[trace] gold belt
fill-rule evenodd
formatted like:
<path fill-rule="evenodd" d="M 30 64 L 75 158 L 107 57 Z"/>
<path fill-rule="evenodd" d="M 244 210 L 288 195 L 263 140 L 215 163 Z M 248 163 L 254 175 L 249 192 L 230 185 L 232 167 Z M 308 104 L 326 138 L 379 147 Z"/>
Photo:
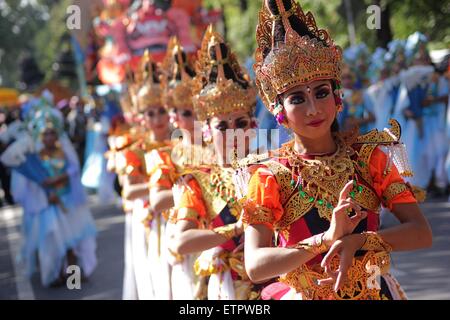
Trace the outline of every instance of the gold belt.
<path fill-rule="evenodd" d="M 302 294 L 303 298 L 309 300 L 319 299 L 338 300 L 348 299 L 377 300 L 381 299 L 379 285 L 376 278 L 389 272 L 390 264 L 390 254 L 384 251 L 380 252 L 368 251 L 364 256 L 354 258 L 352 265 L 348 271 L 348 279 L 344 287 L 337 292 L 335 292 L 332 285 L 318 285 L 318 280 L 325 279 L 329 277 L 319 265 L 315 265 L 311 267 L 304 265 L 288 273 L 280 278 L 280 282 L 287 284 L 298 292 Z M 332 270 L 336 270 L 339 266 L 339 260 L 336 256 L 331 263 Z"/>

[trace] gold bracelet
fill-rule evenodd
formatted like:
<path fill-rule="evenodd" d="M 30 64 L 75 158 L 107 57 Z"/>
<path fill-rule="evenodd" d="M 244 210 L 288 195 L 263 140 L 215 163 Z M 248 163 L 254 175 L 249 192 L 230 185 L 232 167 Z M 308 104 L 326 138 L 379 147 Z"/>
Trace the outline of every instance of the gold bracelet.
<path fill-rule="evenodd" d="M 212 231 L 224 237 L 229 240 L 236 236 L 236 223 L 231 223 L 233 224 L 230 224 L 214 228 Z"/>
<path fill-rule="evenodd" d="M 365 234 L 366 239 L 360 250 L 369 251 L 382 251 L 391 252 L 392 248 L 389 244 L 384 241 L 378 233 L 370 231 L 363 232 L 364 236 Z"/>
<path fill-rule="evenodd" d="M 308 243 L 300 242 L 289 248 L 301 249 L 305 250 L 316 255 L 321 254 L 329 250 L 328 246 L 324 243 L 323 238 L 325 234 L 326 233 L 324 233 L 313 236 L 312 243 Z"/>

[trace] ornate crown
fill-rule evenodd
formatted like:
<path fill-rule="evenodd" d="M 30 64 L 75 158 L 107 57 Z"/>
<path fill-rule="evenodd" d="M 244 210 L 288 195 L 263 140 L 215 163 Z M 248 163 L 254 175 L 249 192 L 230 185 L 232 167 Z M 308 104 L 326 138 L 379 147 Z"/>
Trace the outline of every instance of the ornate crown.
<path fill-rule="evenodd" d="M 193 83 L 193 100 L 194 110 L 199 120 L 203 121 L 215 115 L 241 111 L 253 112 L 256 104 L 256 90 L 251 83 L 248 75 L 243 71 L 236 58 L 224 41 L 222 37 L 209 26 L 203 38 L 201 48 L 198 53 L 198 60 L 196 64 L 196 76 Z M 230 67 L 236 79 L 227 79 L 224 69 L 226 65 Z M 227 57 L 223 57 L 221 51 L 221 45 L 225 45 L 228 49 L 228 53 Z M 211 77 L 214 68 L 217 67 L 217 77 Z M 210 56 L 211 50 L 215 50 L 216 58 Z"/>
<path fill-rule="evenodd" d="M 153 62 L 150 55 L 147 50 L 146 50 L 141 58 L 140 64 L 134 72 L 128 72 L 129 87 L 129 91 L 133 105 L 134 110 L 138 113 L 144 112 L 145 110 L 149 108 L 162 106 L 161 97 L 161 87 L 157 80 L 158 78 L 158 71 L 156 63 Z"/>
<path fill-rule="evenodd" d="M 279 15 L 274 15 L 264 3 L 259 15 L 259 21 L 256 34 L 258 47 L 256 53 L 254 69 L 256 74 L 256 82 L 265 103 L 272 113 L 277 96 L 298 85 L 305 84 L 315 80 L 328 79 L 334 79 L 340 82 L 340 65 L 342 58 L 342 51 L 340 47 L 335 45 L 326 30 L 318 29 L 313 15 L 310 11 L 305 15 L 300 5 L 293 0 L 289 0 L 291 8 L 287 11 L 282 0 L 276 0 L 276 5 L 279 11 Z M 289 20 L 291 16 L 296 16 L 314 38 L 307 35 L 302 36 L 293 29 Z M 285 32 L 284 42 L 274 42 L 275 23 L 282 22 Z"/>
<path fill-rule="evenodd" d="M 161 67 L 162 71 L 162 75 L 160 76 L 162 95 L 162 102 L 166 108 L 171 108 L 192 107 L 192 86 L 193 78 L 188 74 L 187 69 L 194 69 L 182 47 L 177 37 L 172 37 L 169 42 L 167 51 Z M 183 62 L 183 54 L 187 58 Z"/>

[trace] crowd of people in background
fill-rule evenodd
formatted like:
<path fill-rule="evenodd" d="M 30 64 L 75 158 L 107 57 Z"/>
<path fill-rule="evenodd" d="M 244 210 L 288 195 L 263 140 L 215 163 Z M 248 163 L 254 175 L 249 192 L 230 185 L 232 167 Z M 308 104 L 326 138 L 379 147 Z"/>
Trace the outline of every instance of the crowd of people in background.
<path fill-rule="evenodd" d="M 260 298 L 261 288 L 250 280 L 243 266 L 242 243 L 245 225 L 236 208 L 235 186 L 232 182 L 233 169 L 225 163 L 224 151 L 215 144 L 226 129 L 264 129 L 282 129 L 279 145 L 266 145 L 272 150 L 293 138 L 280 102 L 267 105 L 268 95 L 257 97 L 254 83 L 240 65 L 228 44 L 210 27 L 207 31 L 195 65 L 189 63 L 193 48 L 185 39 L 171 38 L 168 48 L 159 51 L 159 64 L 136 43 L 136 51 L 141 53 L 132 71 L 128 70 L 120 92 L 110 86 L 93 87 L 89 95 L 69 97 L 56 102 L 51 92 L 25 96 L 17 106 L 2 109 L 0 113 L 0 164 L 2 196 L 1 205 L 20 205 L 24 210 L 22 230 L 24 242 L 21 254 L 30 275 L 37 269 L 35 254 L 38 253 L 42 284 L 60 286 L 65 280 L 64 265 L 79 264 L 86 279 L 96 267 L 96 227 L 89 208 L 89 194 L 96 193 L 99 204 L 120 203 L 126 213 L 124 299 L 224 298 Z M 330 130 L 337 132 L 336 126 L 343 131 L 359 130 L 359 139 L 367 144 L 388 143 L 384 141 L 369 142 L 375 136 L 394 140 L 392 132 L 383 130 L 400 125 L 412 171 L 404 171 L 408 185 L 395 175 L 402 189 L 396 195 L 403 194 L 409 204 L 415 201 L 410 184 L 429 191 L 429 197 L 448 197 L 450 178 L 450 66 L 448 56 L 439 63 L 433 63 L 428 50 L 426 36 L 416 32 L 407 39 L 391 41 L 387 49 L 378 48 L 372 54 L 364 44 L 343 50 L 342 73 L 325 78 L 332 81 L 337 117 Z M 182 163 L 175 163 L 171 157 L 178 142 L 170 141 L 170 134 L 176 127 L 192 132 L 194 119 L 204 121 L 203 138 L 216 148 L 217 162 L 197 171 Z M 309 198 L 321 210 L 333 210 L 332 203 L 318 197 Z M 295 181 L 293 168 L 290 187 L 299 187 L 299 197 L 306 198 L 300 177 Z M 247 187 L 258 195 L 271 191 L 254 187 L 271 183 L 259 181 Z M 387 156 L 399 167 L 406 167 L 393 152 Z M 143 7 L 136 20 L 148 18 L 144 14 L 154 14 Z M 306 228 L 317 226 L 319 220 L 305 222 Z M 259 74 L 253 74 L 259 86 L 265 79 Z M 113 25 L 102 25 L 105 33 L 112 32 Z M 324 68 L 337 69 L 334 60 Z M 103 57 L 105 63 L 114 58 L 113 54 Z M 188 145 L 201 150 L 205 145 Z M 271 88 L 262 86 L 260 93 Z M 208 188 L 201 184 L 207 180 Z"/>
<path fill-rule="evenodd" d="M 416 31 L 405 40 L 395 40 L 390 43 L 387 49 L 377 48 L 371 55 L 364 44 L 346 49 L 344 53 L 345 66 L 343 70 L 344 108 L 339 122 L 344 129 L 355 125 L 359 126 L 361 134 L 375 128 L 381 131 L 389 125 L 389 119 L 393 118 L 400 122 L 403 131 L 402 135 L 406 145 L 414 176 L 411 180 L 413 184 L 430 191 L 432 196 L 447 196 L 450 173 L 449 142 L 450 114 L 448 106 L 449 86 L 449 55 L 434 64 L 427 48 L 427 37 Z"/>

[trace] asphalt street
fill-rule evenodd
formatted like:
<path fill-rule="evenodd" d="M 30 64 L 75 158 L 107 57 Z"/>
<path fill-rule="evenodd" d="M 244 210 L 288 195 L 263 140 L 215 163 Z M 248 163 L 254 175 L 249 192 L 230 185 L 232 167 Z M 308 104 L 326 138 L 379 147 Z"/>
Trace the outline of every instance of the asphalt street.
<path fill-rule="evenodd" d="M 70 290 L 66 287 L 56 288 L 44 288 L 40 283 L 38 273 L 29 279 L 23 276 L 23 269 L 16 259 L 20 246 L 20 229 L 22 210 L 18 207 L 8 207 L 0 209 L 0 299 L 6 300 L 13 299 L 99 299 L 114 300 L 121 299 L 124 263 L 124 215 L 119 205 L 100 205 L 95 203 L 95 198 L 91 198 L 91 207 L 98 230 L 97 247 L 98 267 L 88 281 L 81 284 L 81 289 Z M 431 201 L 421 205 L 432 227 L 434 236 L 434 243 L 431 249 L 408 252 L 394 253 L 392 261 L 392 272 L 397 278 L 410 299 L 450 299 L 450 278 L 449 274 L 450 260 L 450 202 L 444 201 Z M 397 223 L 392 214 L 388 214 L 383 217 L 383 226 L 387 227 Z"/>

